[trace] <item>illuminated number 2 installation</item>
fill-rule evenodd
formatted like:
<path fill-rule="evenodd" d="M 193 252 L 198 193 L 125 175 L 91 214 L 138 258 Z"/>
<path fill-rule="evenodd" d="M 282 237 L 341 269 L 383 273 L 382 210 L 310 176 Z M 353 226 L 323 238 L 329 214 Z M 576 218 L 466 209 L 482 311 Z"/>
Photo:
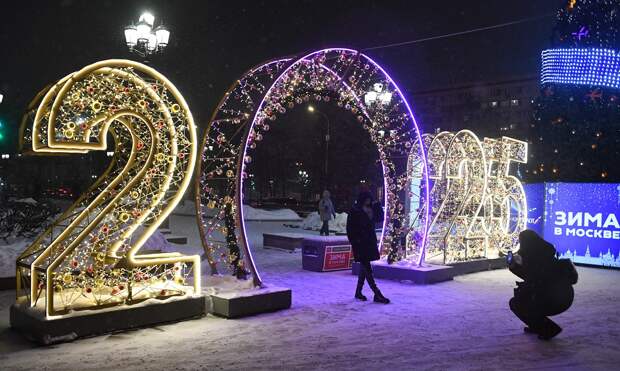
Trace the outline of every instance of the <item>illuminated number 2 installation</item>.
<path fill-rule="evenodd" d="M 36 111 L 30 136 L 33 152 L 64 153 L 84 153 L 108 148 L 108 136 L 114 140 L 114 155 L 107 170 L 89 189 L 19 256 L 17 263 L 17 290 L 18 302 L 45 310 L 46 316 L 59 315 L 74 310 L 130 305 L 149 299 L 167 299 L 172 297 L 200 294 L 200 257 L 174 253 L 139 253 L 140 248 L 179 202 L 189 183 L 196 159 L 196 131 L 192 116 L 183 97 L 165 77 L 147 66 L 126 60 L 109 60 L 93 64 L 64 78 L 47 90 Z"/>

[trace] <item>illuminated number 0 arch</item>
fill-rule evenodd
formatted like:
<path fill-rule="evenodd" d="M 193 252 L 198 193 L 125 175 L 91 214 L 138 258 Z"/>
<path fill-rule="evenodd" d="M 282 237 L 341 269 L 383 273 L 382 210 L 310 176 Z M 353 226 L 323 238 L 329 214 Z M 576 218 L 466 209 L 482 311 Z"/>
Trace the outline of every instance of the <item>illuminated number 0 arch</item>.
<path fill-rule="evenodd" d="M 428 210 L 413 221 L 409 221 L 408 204 L 425 211 L 428 198 L 426 172 L 426 158 L 423 150 L 421 134 L 410 107 L 401 91 L 384 69 L 366 55 L 351 49 L 325 49 L 295 58 L 287 58 L 266 63 L 250 70 L 229 89 L 219 104 L 211 119 L 202 143 L 202 155 L 199 161 L 196 183 L 196 206 L 201 238 L 213 274 L 226 269 L 240 277 L 250 272 L 257 286 L 262 283 L 252 257 L 243 219 L 243 186 L 249 176 L 245 168 L 252 160 L 252 150 L 258 145 L 277 117 L 297 105 L 312 101 L 333 102 L 353 114 L 369 134 L 378 149 L 383 170 L 385 215 L 380 242 L 381 255 L 392 260 L 406 259 L 417 261 L 421 258 L 419 248 L 406 248 L 406 236 L 416 229 L 423 238 L 416 244 L 423 245 L 428 218 Z M 419 174 L 421 180 L 420 193 L 408 194 L 407 155 L 415 148 L 419 149 L 418 164 L 411 165 Z"/>
<path fill-rule="evenodd" d="M 147 299 L 200 294 L 200 256 L 184 256 L 178 253 L 139 253 L 139 249 L 178 203 L 189 184 L 196 158 L 196 136 L 193 118 L 182 96 L 166 78 L 151 68 L 138 63 L 124 60 L 108 60 L 91 65 L 61 80 L 35 99 L 40 99 L 31 130 L 24 130 L 25 140 L 32 143 L 32 151 L 43 153 L 84 153 L 107 148 L 108 133 L 114 140 L 114 156 L 107 170 L 87 191 L 20 255 L 17 262 L 18 300 L 23 297 L 33 306 L 45 304 L 46 315 L 61 314 L 71 310 L 89 309 L 136 303 Z M 193 285 L 189 286 L 185 280 L 193 274 Z"/>

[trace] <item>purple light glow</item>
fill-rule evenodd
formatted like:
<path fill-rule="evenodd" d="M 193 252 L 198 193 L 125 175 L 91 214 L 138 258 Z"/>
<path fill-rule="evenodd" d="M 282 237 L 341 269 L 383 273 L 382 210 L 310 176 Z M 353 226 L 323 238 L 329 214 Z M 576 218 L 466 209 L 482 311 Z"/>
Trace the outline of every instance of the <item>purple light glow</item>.
<path fill-rule="evenodd" d="M 588 29 L 584 26 L 580 26 L 582 27 L 578 30 L 580 31 L 574 32 L 573 31 L 572 36 L 576 37 L 580 42 L 582 40 L 580 39 L 587 37 L 589 33 Z"/>
<path fill-rule="evenodd" d="M 422 249 L 417 264 L 422 265 L 422 259 L 425 254 L 426 244 L 426 234 L 428 226 L 428 219 L 430 212 L 430 192 L 428 191 L 429 187 L 428 173 L 426 157 L 419 127 L 408 102 L 405 98 L 400 89 L 396 84 L 388 73 L 379 65 L 374 60 L 363 54 L 362 55 L 372 63 L 387 77 L 391 84 L 395 87 L 398 94 L 404 103 L 413 122 L 416 132 L 417 140 L 420 145 L 420 150 L 422 153 L 423 169 L 423 173 L 425 184 L 426 193 L 425 198 L 426 206 L 424 231 L 422 241 Z M 386 194 L 386 202 L 387 200 L 387 192 Z"/>
<path fill-rule="evenodd" d="M 243 155 L 239 160 L 241 164 L 239 173 L 237 174 L 239 186 L 237 190 L 238 200 L 237 206 L 239 210 L 240 220 L 240 224 L 242 228 L 241 238 L 244 251 L 244 258 L 250 265 L 254 278 L 255 285 L 262 286 L 262 280 L 259 272 L 257 268 L 248 242 L 246 236 L 246 231 L 243 212 L 243 175 L 245 168 L 245 162 L 242 160 L 245 158 L 248 144 L 249 136 L 244 144 L 244 150 Z M 254 68 L 244 75 L 248 76 L 258 70 L 273 64 L 290 61 L 290 58 L 282 58 L 265 63 Z M 268 93 L 263 96 L 260 106 L 262 110 L 264 99 Z M 256 117 L 256 114 L 251 125 L 250 130 L 253 128 Z M 243 77 L 239 82 L 243 81 Z M 261 110 L 259 109 L 257 113 Z"/>
<path fill-rule="evenodd" d="M 321 67 L 329 72 L 338 78 L 338 79 L 353 96 L 363 113 L 369 121 L 372 121 L 370 117 L 360 99 L 354 91 L 336 72 L 321 63 Z M 387 215 L 388 217 L 387 207 L 384 210 L 384 214 L 380 239 L 378 249 L 380 253 L 382 251 L 383 243 L 383 238 L 385 233 L 385 229 L 387 224 Z M 385 175 L 386 171 L 386 167 L 384 161 L 381 161 L 383 177 L 384 189 L 384 202 L 383 204 L 387 206 L 387 191 L 388 188 L 387 179 Z"/>
<path fill-rule="evenodd" d="M 287 76 L 290 70 L 299 64 L 309 60 L 318 54 L 326 53 L 332 51 L 341 51 L 353 53 L 358 53 L 357 51 L 351 49 L 341 48 L 329 48 L 310 53 L 298 59 L 281 72 L 277 78 L 272 81 L 271 85 L 263 96 L 257 110 L 255 112 L 248 132 L 252 132 L 260 114 L 264 108 L 266 99 L 271 95 L 274 88 L 283 78 Z M 375 66 L 393 86 L 400 98 L 405 104 L 408 114 L 412 121 L 416 132 L 416 138 L 420 145 L 420 149 L 422 153 L 423 169 L 423 173 L 426 189 L 428 189 L 429 183 L 427 173 L 427 168 L 426 155 L 423 148 L 421 134 L 418 126 L 410 106 L 399 88 L 385 70 L 369 57 L 363 54 L 359 53 L 364 58 Z M 239 220 L 242 230 L 241 237 L 248 257 L 253 263 L 253 258 L 251 254 L 246 235 L 247 232 L 244 220 L 243 207 L 243 175 L 245 172 L 245 161 L 240 161 L 241 164 L 238 176 L 237 203 L 240 217 Z M 382 160 L 382 168 L 384 179 L 384 204 L 386 207 L 384 211 L 384 219 L 380 241 L 379 249 L 382 249 L 387 222 L 388 210 L 388 186 L 386 174 L 386 167 Z M 350 86 L 334 71 L 321 64 L 320 66 L 338 78 L 339 82 L 351 93 L 364 115 L 371 121 L 370 117 L 360 99 Z M 426 191 L 425 200 L 426 204 L 423 239 L 419 257 L 417 263 L 420 264 L 423 257 L 426 246 L 426 232 L 428 225 L 430 194 Z M 243 154 L 240 158 L 242 159 L 246 157 L 250 138 L 248 134 L 243 147 Z M 257 271 L 255 273 L 260 283 L 260 278 Z"/>

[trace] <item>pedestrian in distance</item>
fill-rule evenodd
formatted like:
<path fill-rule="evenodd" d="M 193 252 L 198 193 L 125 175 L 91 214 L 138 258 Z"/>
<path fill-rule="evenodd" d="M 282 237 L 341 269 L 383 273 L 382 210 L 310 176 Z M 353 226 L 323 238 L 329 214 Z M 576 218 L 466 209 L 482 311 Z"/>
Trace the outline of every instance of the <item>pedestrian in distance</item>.
<path fill-rule="evenodd" d="M 356 202 L 351 209 L 347 218 L 347 236 L 351 244 L 354 256 L 354 260 L 359 263 L 360 267 L 357 285 L 355 293 L 355 298 L 362 301 L 366 301 L 367 299 L 362 292 L 364 281 L 367 281 L 374 294 L 374 302 L 386 304 L 390 302 L 381 292 L 377 286 L 373 276 L 371 261 L 375 261 L 380 258 L 375 230 L 376 224 L 383 220 L 383 211 L 379 202 L 374 202 L 370 192 L 361 192 L 358 197 Z"/>
<path fill-rule="evenodd" d="M 332 202 L 330 198 L 330 192 L 327 190 L 325 190 L 322 195 L 322 197 L 319 202 L 318 209 L 319 207 L 319 214 L 322 222 L 322 226 L 320 230 L 320 235 L 329 236 L 329 221 L 336 216 L 335 210 Z"/>
<path fill-rule="evenodd" d="M 517 286 L 514 290 L 514 296 L 509 302 L 510 309 L 526 325 L 524 332 L 538 335 L 539 339 L 550 340 L 561 332 L 562 328 L 548 317 L 559 314 L 567 310 L 572 304 L 574 297 L 573 285 L 577 283 L 578 275 L 573 263 L 568 259 L 557 259 L 555 247 L 530 230 L 525 230 L 519 234 L 520 247 L 516 255 L 509 253 L 507 259 L 509 270 L 523 280 L 523 282 L 517 282 Z"/>

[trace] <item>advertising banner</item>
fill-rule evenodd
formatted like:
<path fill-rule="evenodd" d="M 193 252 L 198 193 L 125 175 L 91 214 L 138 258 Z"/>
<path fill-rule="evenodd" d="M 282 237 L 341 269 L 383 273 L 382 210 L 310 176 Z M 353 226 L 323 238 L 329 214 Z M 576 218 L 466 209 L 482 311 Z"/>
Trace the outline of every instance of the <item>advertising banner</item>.
<path fill-rule="evenodd" d="M 620 184 L 590 183 L 545 183 L 544 238 L 553 244 L 562 257 L 570 258 L 577 263 L 605 266 L 620 267 Z"/>
<path fill-rule="evenodd" d="M 527 229 L 533 230 L 542 237 L 544 232 L 543 229 L 545 201 L 545 187 L 544 183 L 533 183 L 531 184 L 524 184 L 524 189 L 526 196 L 528 210 Z"/>
<path fill-rule="evenodd" d="M 342 245 L 338 246 L 325 246 L 325 252 L 323 266 L 323 271 L 331 271 L 336 270 L 351 269 L 352 265 L 353 257 L 351 247 L 351 245 Z"/>

